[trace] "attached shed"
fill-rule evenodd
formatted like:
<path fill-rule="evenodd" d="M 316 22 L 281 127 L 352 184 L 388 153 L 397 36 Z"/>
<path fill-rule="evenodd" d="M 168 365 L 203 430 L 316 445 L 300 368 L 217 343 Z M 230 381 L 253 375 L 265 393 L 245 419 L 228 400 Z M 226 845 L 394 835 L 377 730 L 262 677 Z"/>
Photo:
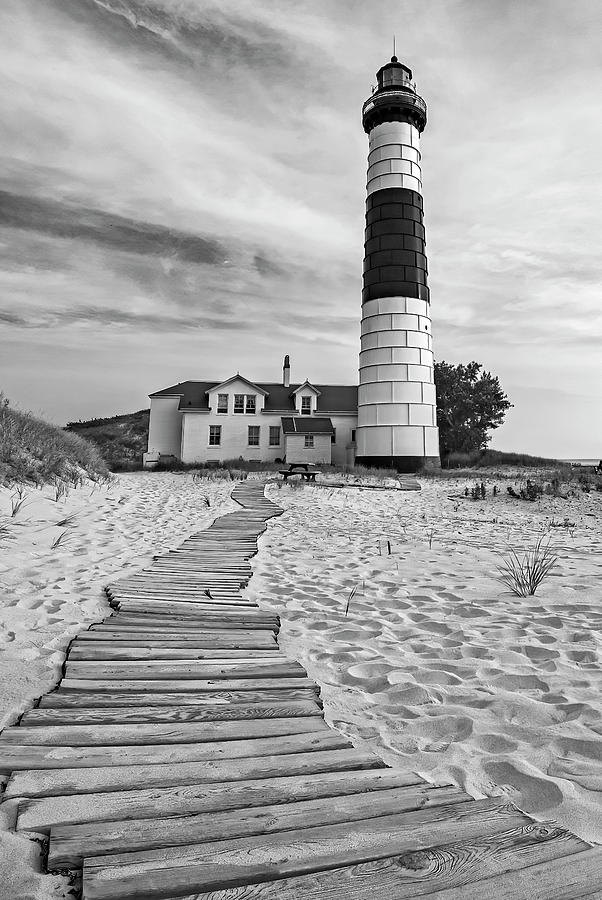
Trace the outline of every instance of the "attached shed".
<path fill-rule="evenodd" d="M 327 417 L 282 417 L 281 421 L 284 438 L 285 461 L 289 463 L 331 464 L 332 442 L 335 433 L 331 419 Z"/>

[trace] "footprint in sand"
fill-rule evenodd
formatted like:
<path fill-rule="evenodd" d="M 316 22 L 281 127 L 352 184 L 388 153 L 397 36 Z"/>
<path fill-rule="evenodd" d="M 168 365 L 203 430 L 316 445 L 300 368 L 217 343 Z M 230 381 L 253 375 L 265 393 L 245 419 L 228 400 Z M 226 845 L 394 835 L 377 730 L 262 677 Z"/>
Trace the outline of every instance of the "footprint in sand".
<path fill-rule="evenodd" d="M 467 739 L 472 734 L 474 725 L 472 718 L 468 716 L 436 715 L 428 715 L 412 725 L 412 733 L 418 737 L 426 738 L 429 743 L 444 743 L 449 744 Z"/>
<path fill-rule="evenodd" d="M 555 778 L 562 778 L 573 782 L 589 791 L 602 792 L 602 773 L 599 765 L 590 764 L 575 760 L 562 759 L 551 762 L 548 768 L 547 774 Z"/>
<path fill-rule="evenodd" d="M 518 769 L 511 762 L 491 760 L 483 763 L 483 769 L 487 775 L 495 784 L 512 798 L 520 808 L 525 809 L 535 813 L 553 808 L 561 804 L 564 798 L 562 791 L 551 781 L 532 775 Z"/>
<path fill-rule="evenodd" d="M 501 734 L 491 733 L 489 734 L 477 735 L 474 739 L 475 746 L 480 749 L 488 753 L 499 753 L 510 752 L 516 749 L 519 745 L 514 741 L 510 740 Z"/>

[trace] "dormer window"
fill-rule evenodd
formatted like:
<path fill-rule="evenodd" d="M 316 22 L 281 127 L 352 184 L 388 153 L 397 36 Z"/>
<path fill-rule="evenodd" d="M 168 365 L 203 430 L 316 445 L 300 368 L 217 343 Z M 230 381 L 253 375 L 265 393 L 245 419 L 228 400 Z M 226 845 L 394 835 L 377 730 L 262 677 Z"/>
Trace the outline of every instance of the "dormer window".
<path fill-rule="evenodd" d="M 311 415 L 312 410 L 311 405 L 312 398 L 309 396 L 302 396 L 301 401 L 301 415 Z"/>
<path fill-rule="evenodd" d="M 234 394 L 234 413 L 244 414 L 245 408 L 245 396 L 241 394 Z"/>
<path fill-rule="evenodd" d="M 228 394 L 218 394 L 217 401 L 217 414 L 228 414 Z"/>
<path fill-rule="evenodd" d="M 256 414 L 256 395 L 245 395 L 245 414 Z"/>

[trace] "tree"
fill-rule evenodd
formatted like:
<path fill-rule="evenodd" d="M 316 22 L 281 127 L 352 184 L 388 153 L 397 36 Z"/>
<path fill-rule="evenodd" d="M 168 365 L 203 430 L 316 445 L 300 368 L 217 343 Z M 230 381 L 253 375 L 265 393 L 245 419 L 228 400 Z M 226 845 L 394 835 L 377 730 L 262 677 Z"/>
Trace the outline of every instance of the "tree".
<path fill-rule="evenodd" d="M 487 433 L 503 424 L 506 411 L 513 406 L 502 389 L 498 377 L 483 371 L 482 364 L 473 361 L 466 365 L 460 364 L 456 366 L 443 362 L 435 363 L 434 376 L 437 393 L 437 421 L 440 437 L 440 452 L 443 459 L 453 452 L 470 452 L 484 450 L 492 437 Z"/>

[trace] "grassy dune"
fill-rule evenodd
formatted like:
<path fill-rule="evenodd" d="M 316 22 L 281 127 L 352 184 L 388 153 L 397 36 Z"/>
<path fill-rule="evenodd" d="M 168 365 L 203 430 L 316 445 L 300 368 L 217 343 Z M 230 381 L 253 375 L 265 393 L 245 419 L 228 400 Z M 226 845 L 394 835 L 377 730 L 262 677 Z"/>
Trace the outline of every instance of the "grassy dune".
<path fill-rule="evenodd" d="M 105 477 L 109 474 L 107 466 L 100 453 L 95 446 L 77 435 L 67 432 L 32 415 L 12 408 L 4 395 L 0 392 L 0 484 L 10 485 L 28 482 L 43 484 L 55 480 L 74 481 L 84 476 L 94 478 Z"/>

